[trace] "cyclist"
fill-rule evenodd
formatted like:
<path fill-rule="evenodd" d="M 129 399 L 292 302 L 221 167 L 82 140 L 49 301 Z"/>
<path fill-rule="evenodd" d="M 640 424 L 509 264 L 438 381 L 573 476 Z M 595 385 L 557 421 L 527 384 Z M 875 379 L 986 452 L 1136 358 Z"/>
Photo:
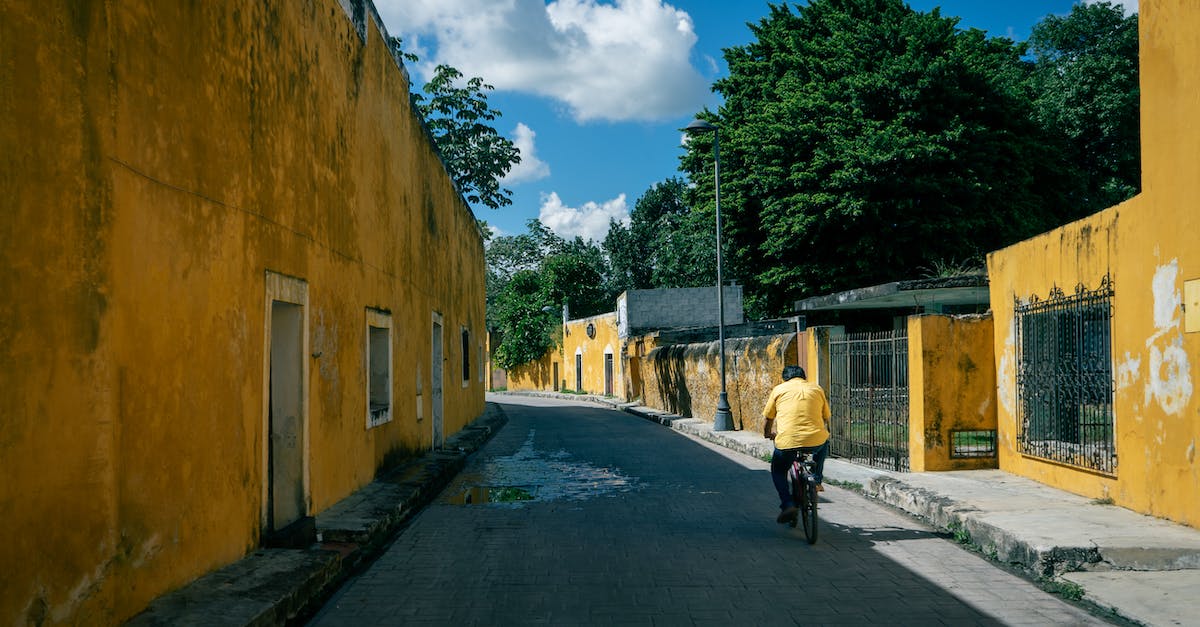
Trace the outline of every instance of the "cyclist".
<path fill-rule="evenodd" d="M 787 471 L 801 453 L 812 453 L 816 467 L 815 474 L 818 491 L 823 491 L 823 466 L 828 453 L 830 407 L 825 393 L 818 384 L 807 381 L 804 369 L 798 366 L 786 366 L 782 373 L 783 382 L 772 389 L 763 411 L 764 422 L 763 433 L 765 438 L 775 440 L 771 463 L 771 477 L 780 499 L 780 512 L 776 522 L 787 523 L 797 518 L 798 509 L 792 498 L 787 481 Z"/>

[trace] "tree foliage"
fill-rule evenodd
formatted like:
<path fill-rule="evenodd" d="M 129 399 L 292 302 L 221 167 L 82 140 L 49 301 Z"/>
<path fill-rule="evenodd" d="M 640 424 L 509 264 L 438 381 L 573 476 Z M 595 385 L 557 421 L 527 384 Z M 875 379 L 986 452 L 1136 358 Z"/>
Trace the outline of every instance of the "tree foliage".
<path fill-rule="evenodd" d="M 489 242 L 486 252 L 488 271 L 488 326 L 497 332 L 500 339 L 496 352 L 497 363 L 505 369 L 541 358 L 553 344 L 562 305 L 568 304 L 572 317 L 584 317 L 613 311 L 615 295 L 608 287 L 608 263 L 600 246 L 577 237 L 573 240 L 565 240 L 552 232 L 536 219 L 527 222 L 527 233 L 498 237 Z"/>
<path fill-rule="evenodd" d="M 1121 202 L 1132 196 L 1140 188 L 1140 137 L 1139 118 L 1138 17 L 1135 13 L 1127 17 L 1120 6 L 1105 2 L 1091 4 L 1077 3 L 1067 16 L 1049 15 L 1035 26 L 1028 44 L 1036 63 L 1031 78 L 1034 95 L 1033 110 L 1036 118 L 1048 131 L 1062 133 L 1071 161 L 1079 165 L 1076 174 L 1083 188 L 1080 203 L 1083 211 L 1090 213 Z"/>
<path fill-rule="evenodd" d="M 686 182 L 676 176 L 651 186 L 636 202 L 628 226 L 613 220 L 602 246 L 611 266 L 611 292 L 618 294 L 626 290 L 711 285 L 715 280 L 714 224 L 690 210 Z"/>
<path fill-rule="evenodd" d="M 469 202 L 482 204 L 494 209 L 511 204 L 511 191 L 500 186 L 500 180 L 520 159 L 520 153 L 512 141 L 502 136 L 489 123 L 502 114 L 488 105 L 486 92 L 494 89 L 479 77 L 470 78 L 463 87 L 458 85 L 464 74 L 448 65 L 438 65 L 433 78 L 424 87 L 425 96 L 414 94 L 413 100 L 426 122 L 451 176 Z"/>
<path fill-rule="evenodd" d="M 755 41 L 724 51 L 730 74 L 713 86 L 725 99 L 718 112 L 701 114 L 720 127 L 722 203 L 729 274 L 746 282 L 752 316 L 785 313 L 795 298 L 907 277 L 937 261 L 975 257 L 1080 215 L 1079 191 L 1072 186 L 1070 157 L 1030 114 L 1029 64 L 1021 59 L 1022 47 L 1004 38 L 989 38 L 981 31 L 959 29 L 956 18 L 911 10 L 902 0 L 814 0 L 806 6 L 770 5 L 769 15 L 751 28 Z M 697 136 L 689 144 L 681 165 L 695 184 L 696 199 L 711 215 L 713 198 L 712 136 Z"/>
<path fill-rule="evenodd" d="M 494 88 L 479 77 L 470 78 L 463 83 L 464 74 L 449 65 L 438 65 L 431 80 L 423 86 L 423 93 L 412 92 L 411 99 L 414 107 L 426 123 L 450 176 L 468 202 L 482 204 L 493 209 L 511 204 L 511 191 L 501 186 L 500 181 L 521 158 L 519 150 L 512 141 L 501 135 L 489 124 L 502 115 L 500 111 L 491 108 L 487 101 L 487 93 Z M 394 37 L 388 42 L 393 52 L 409 63 L 417 63 L 417 55 L 403 51 L 401 38 Z"/>
<path fill-rule="evenodd" d="M 514 274 L 499 292 L 491 310 L 501 341 L 495 351 L 496 362 L 501 367 L 507 369 L 539 359 L 553 346 L 557 316 L 544 284 L 537 272 L 530 270 L 520 270 Z"/>

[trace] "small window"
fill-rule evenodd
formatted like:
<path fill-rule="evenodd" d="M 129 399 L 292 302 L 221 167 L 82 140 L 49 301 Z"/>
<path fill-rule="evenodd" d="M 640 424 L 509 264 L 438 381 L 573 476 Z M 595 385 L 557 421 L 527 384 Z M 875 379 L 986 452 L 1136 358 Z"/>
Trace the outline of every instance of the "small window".
<path fill-rule="evenodd" d="M 951 432 L 951 447 L 950 458 L 955 459 L 978 458 L 996 458 L 996 430 L 956 430 Z"/>
<path fill-rule="evenodd" d="M 471 347 L 469 331 L 464 327 L 461 331 L 461 344 L 462 366 L 462 380 L 463 388 L 470 384 L 470 359 Z"/>
<path fill-rule="evenodd" d="M 372 310 L 367 310 L 367 340 L 366 353 L 367 375 L 367 428 L 371 428 L 391 421 L 392 389 L 391 319 L 388 313 Z"/>

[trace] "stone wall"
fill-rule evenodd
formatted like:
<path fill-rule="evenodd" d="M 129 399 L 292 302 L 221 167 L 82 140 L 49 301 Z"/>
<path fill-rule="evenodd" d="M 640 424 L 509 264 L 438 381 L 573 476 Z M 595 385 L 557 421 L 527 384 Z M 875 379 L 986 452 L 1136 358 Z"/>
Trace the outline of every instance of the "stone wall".
<path fill-rule="evenodd" d="M 661 346 L 653 349 L 641 360 L 640 371 L 644 392 L 643 404 L 683 416 L 712 421 L 721 388 L 719 342 Z M 736 429 L 762 431 L 762 407 L 772 388 L 781 382 L 781 373 L 784 366 L 797 364 L 796 333 L 726 340 L 726 387 Z"/>

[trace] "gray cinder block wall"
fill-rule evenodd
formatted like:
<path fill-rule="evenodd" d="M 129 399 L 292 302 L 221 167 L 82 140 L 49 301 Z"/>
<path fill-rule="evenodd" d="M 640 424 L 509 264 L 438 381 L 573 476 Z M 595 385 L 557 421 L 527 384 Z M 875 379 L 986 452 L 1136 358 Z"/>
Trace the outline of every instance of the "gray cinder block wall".
<path fill-rule="evenodd" d="M 660 329 L 675 329 L 693 327 L 717 326 L 719 321 L 716 286 L 711 287 L 629 290 L 618 298 L 618 310 L 620 337 L 626 337 Z M 736 325 L 744 323 L 742 285 L 733 285 L 724 287 L 724 321 L 726 325 Z"/>

